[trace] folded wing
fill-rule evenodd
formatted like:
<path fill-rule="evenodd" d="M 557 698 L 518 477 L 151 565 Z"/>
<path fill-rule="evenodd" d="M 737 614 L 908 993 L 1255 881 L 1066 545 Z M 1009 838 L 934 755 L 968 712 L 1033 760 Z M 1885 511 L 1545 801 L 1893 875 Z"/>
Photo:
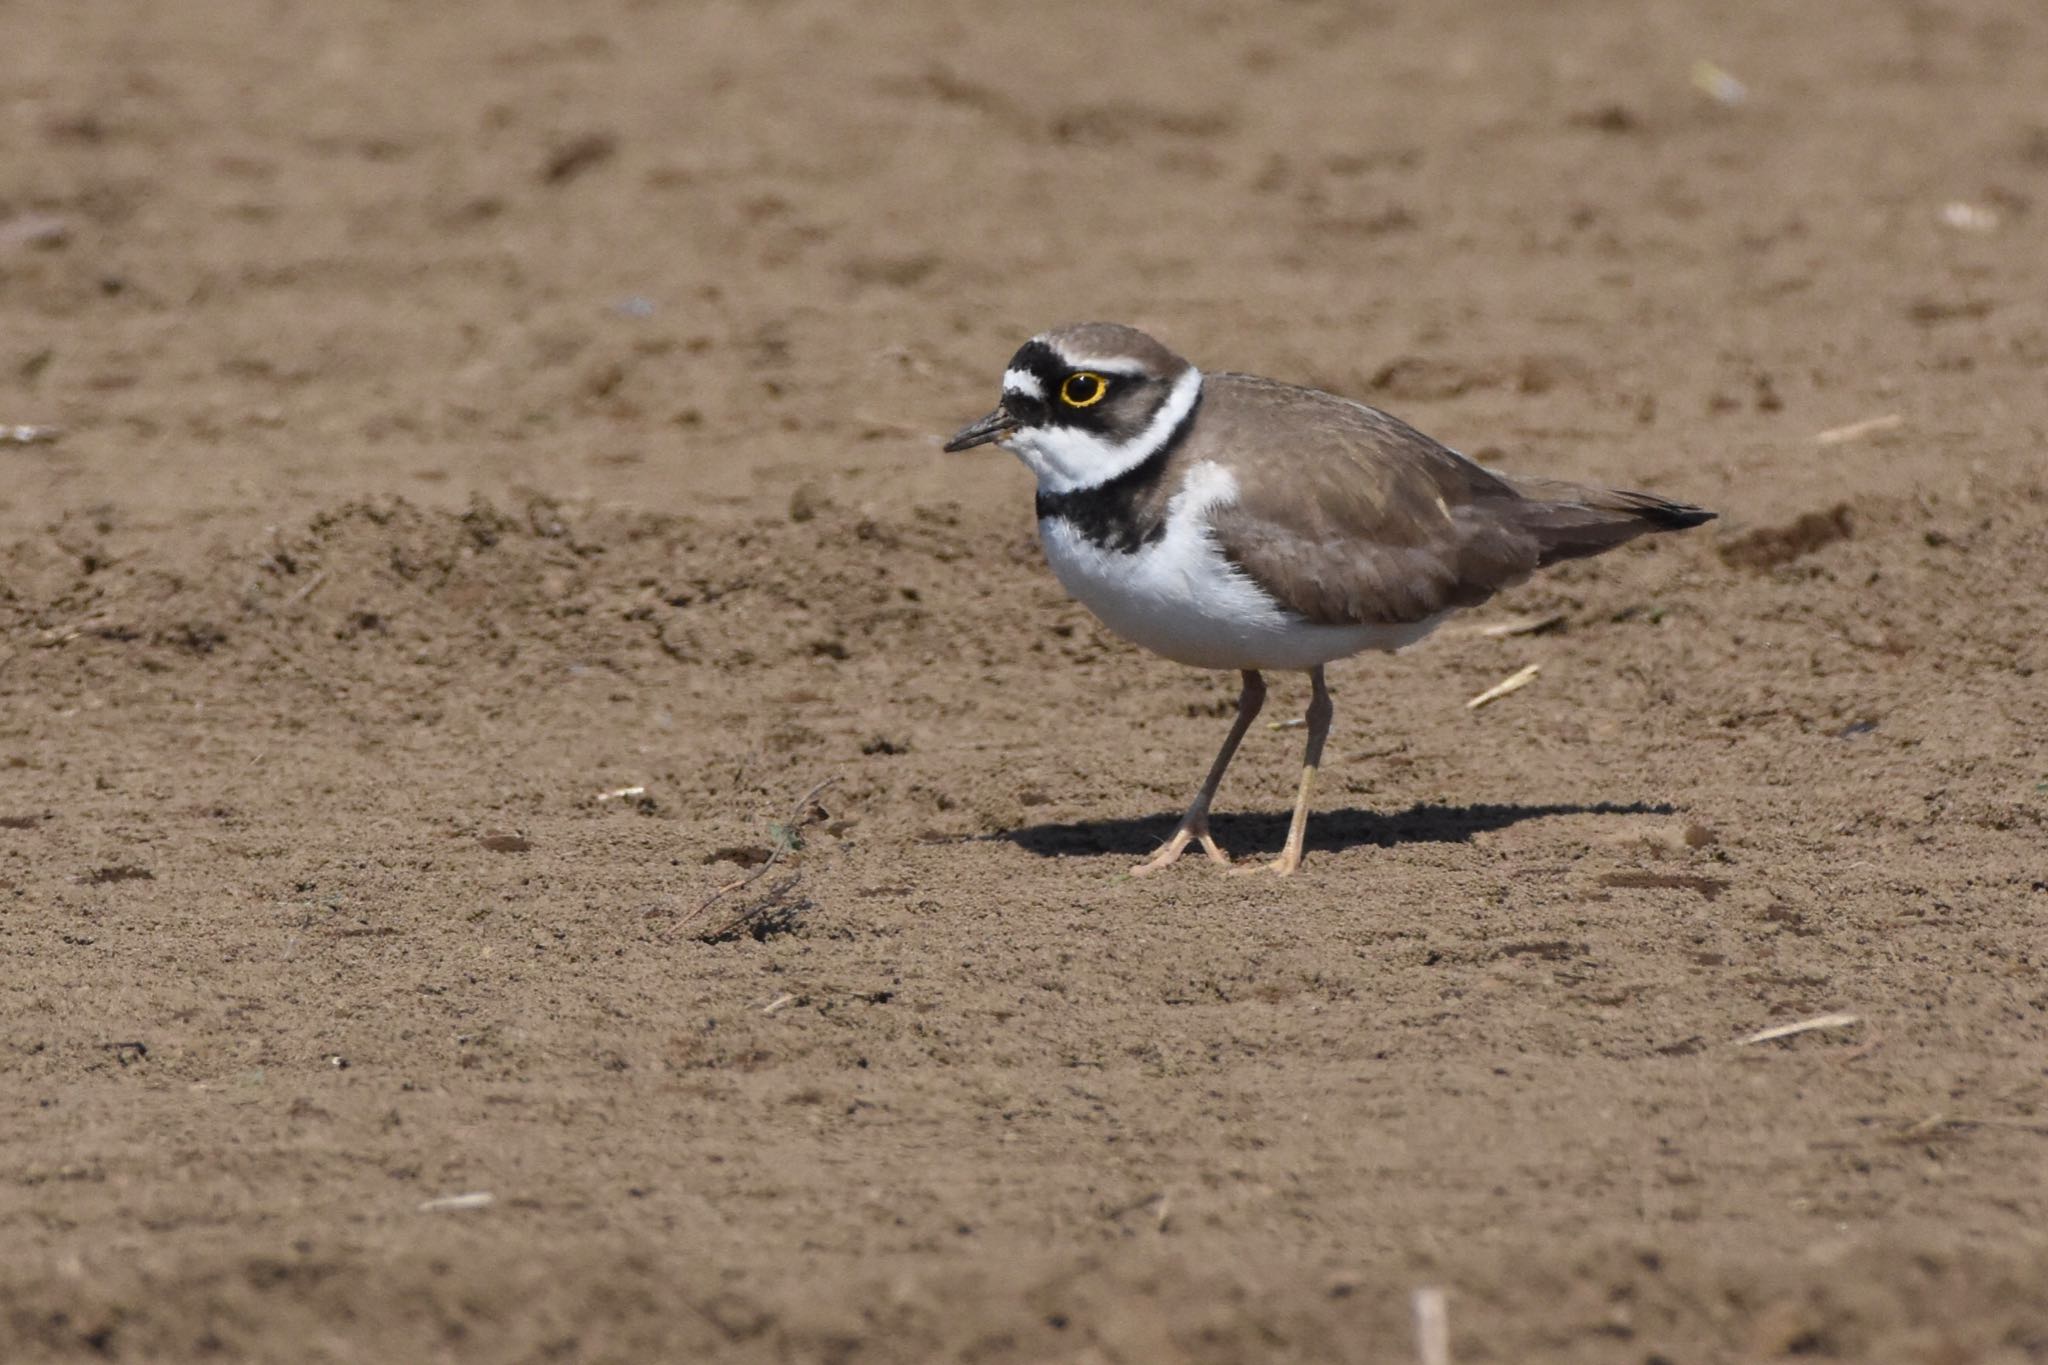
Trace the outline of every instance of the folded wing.
<path fill-rule="evenodd" d="M 1229 410 L 1237 421 L 1301 434 L 1299 442 L 1270 460 L 1237 462 L 1238 497 L 1212 512 L 1213 535 L 1227 557 L 1284 606 L 1318 625 L 1415 623 L 1450 609 L 1474 606 L 1553 562 L 1601 553 L 1643 534 L 1698 525 L 1715 514 L 1648 494 L 1587 487 L 1556 480 L 1522 479 L 1487 469 L 1381 412 L 1328 394 L 1238 375 L 1211 375 L 1208 382 L 1232 388 Z"/>

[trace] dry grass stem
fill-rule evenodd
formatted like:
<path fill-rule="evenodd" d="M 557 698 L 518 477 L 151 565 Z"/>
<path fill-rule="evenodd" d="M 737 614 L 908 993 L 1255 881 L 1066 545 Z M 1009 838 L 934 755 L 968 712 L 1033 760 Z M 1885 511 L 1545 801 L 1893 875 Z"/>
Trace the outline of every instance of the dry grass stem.
<path fill-rule="evenodd" d="M 1449 1365 L 1450 1357 L 1446 1291 L 1436 1287 L 1423 1287 L 1414 1291 L 1412 1300 L 1416 1334 L 1416 1352 L 1419 1365 Z"/>
<path fill-rule="evenodd" d="M 1541 633 L 1564 623 L 1567 615 L 1560 611 L 1505 618 L 1499 620 L 1475 622 L 1456 627 L 1452 632 L 1457 635 L 1485 638 L 1504 638 Z"/>
<path fill-rule="evenodd" d="M 1747 101 L 1749 93 L 1745 84 L 1731 73 L 1709 60 L 1699 59 L 1693 63 L 1690 74 L 1691 83 L 1697 90 L 1725 106 L 1739 106 Z"/>
<path fill-rule="evenodd" d="M 761 879 L 796 845 L 798 832 L 809 822 L 808 816 L 817 796 L 840 780 L 836 775 L 818 783 L 801 797 L 783 826 L 788 836 L 777 840 L 767 859 L 750 873 L 716 890 L 680 921 L 686 924 L 700 917 L 719 901 Z M 786 885 L 794 886 L 794 879 Z"/>
<path fill-rule="evenodd" d="M 1861 1022 L 1860 1017 L 1851 1013 L 1832 1013 L 1761 1030 L 1736 1041 L 1736 1046 L 1746 1046 L 1789 1037 L 1812 1031 L 1852 1026 Z"/>
<path fill-rule="evenodd" d="M 1154 1206 L 1158 1206 L 1156 1216 L 1162 1226 L 1168 1214 L 1168 1195 L 1163 1191 L 1157 1191 L 1116 1207 L 1104 1210 L 1104 1216 L 1108 1221 L 1117 1222 L 1132 1214 Z"/>
<path fill-rule="evenodd" d="M 1896 1135 L 1897 1141 L 1910 1142 L 1929 1137 L 1943 1129 L 1952 1128 L 1992 1128 L 2048 1135 L 2048 1121 L 1998 1116 L 1986 1117 L 1954 1116 L 1935 1114 L 1913 1123 Z"/>
<path fill-rule="evenodd" d="M 440 1212 L 470 1210 L 488 1207 L 495 1202 L 495 1195 L 488 1192 L 471 1192 L 428 1199 L 418 1206 L 419 1212 Z"/>
<path fill-rule="evenodd" d="M 1540 665 L 1532 663 L 1469 700 L 1466 704 L 1467 710 L 1475 710 L 1525 687 L 1535 680 L 1540 672 Z"/>
<path fill-rule="evenodd" d="M 1500 638 L 1540 633 L 1563 623 L 1566 619 L 1563 611 L 1525 616 L 1486 625 L 1479 632 L 1483 637 Z"/>
<path fill-rule="evenodd" d="M 1951 201 L 1943 205 L 1938 214 L 1940 221 L 1946 226 L 1959 231 L 1979 233 L 1986 233 L 1996 230 L 2000 224 L 2001 218 L 1997 210 L 1988 206 L 1964 201 Z"/>
<path fill-rule="evenodd" d="M 323 568 L 287 598 L 286 606 L 294 606 L 308 600 L 324 586 L 329 577 L 329 571 Z"/>
<path fill-rule="evenodd" d="M 58 648 L 88 634 L 105 629 L 107 625 L 107 617 L 102 614 L 97 614 L 65 626 L 48 628 L 40 632 L 32 643 L 38 648 Z"/>
<path fill-rule="evenodd" d="M 711 943 L 722 942 L 735 937 L 743 930 L 763 931 L 778 924 L 785 926 L 813 903 L 807 900 L 791 900 L 790 894 L 802 880 L 801 872 L 793 874 L 769 889 L 766 894 L 745 906 L 713 928 L 699 934 L 700 941 Z"/>
<path fill-rule="evenodd" d="M 1864 437 L 1897 429 L 1904 425 L 1904 417 L 1896 412 L 1824 430 L 1816 434 L 1815 440 L 1819 445 L 1830 446 L 1845 443 Z"/>

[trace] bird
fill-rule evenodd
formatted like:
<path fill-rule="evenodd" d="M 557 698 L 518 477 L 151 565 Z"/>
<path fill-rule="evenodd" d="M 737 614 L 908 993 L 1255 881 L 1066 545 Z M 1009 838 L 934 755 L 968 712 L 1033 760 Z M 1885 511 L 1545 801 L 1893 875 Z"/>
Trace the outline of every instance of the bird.
<path fill-rule="evenodd" d="M 1024 342 L 1003 370 L 999 406 L 943 443 L 949 453 L 992 444 L 1017 456 L 1036 478 L 1035 510 L 1042 549 L 1056 579 L 1113 633 L 1172 662 L 1241 674 L 1235 719 L 1202 785 L 1166 843 L 1131 870 L 1143 876 L 1169 868 L 1194 843 L 1217 865 L 1233 862 L 1211 833 L 1208 817 L 1218 786 L 1266 698 L 1265 671 L 1303 671 L 1312 683 L 1303 766 L 1286 840 L 1277 859 L 1232 870 L 1294 874 L 1302 865 L 1312 791 L 1334 712 L 1325 665 L 1368 650 L 1393 651 L 1419 642 L 1450 617 L 1558 562 L 1600 554 L 1645 534 L 1695 528 L 1718 514 L 1652 494 L 1513 475 L 1484 466 L 1373 406 L 1319 390 L 1240 373 L 1206 373 L 1146 333 L 1124 324 L 1095 322 L 1056 327 Z"/>

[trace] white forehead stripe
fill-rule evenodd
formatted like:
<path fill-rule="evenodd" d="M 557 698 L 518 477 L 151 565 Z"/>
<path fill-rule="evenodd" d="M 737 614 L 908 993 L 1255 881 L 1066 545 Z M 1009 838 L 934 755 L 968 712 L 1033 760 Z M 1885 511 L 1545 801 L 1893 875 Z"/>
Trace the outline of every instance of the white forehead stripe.
<path fill-rule="evenodd" d="M 1068 350 L 1056 340 L 1049 337 L 1041 337 L 1036 339 L 1054 351 L 1070 368 L 1088 370 L 1107 375 L 1131 377 L 1142 377 L 1150 373 L 1145 366 L 1128 356 L 1098 356 L 1078 355 Z"/>
<path fill-rule="evenodd" d="M 1002 388 L 1005 393 L 1016 393 L 1042 400 L 1045 398 L 1045 391 L 1039 378 L 1033 373 L 1026 370 L 1008 369 L 1003 373 Z"/>
<path fill-rule="evenodd" d="M 1154 373 L 1145 367 L 1126 358 L 1117 359 L 1082 357 L 1068 362 L 1077 370 L 1091 371 L 1108 376 L 1121 377 L 1148 377 Z"/>

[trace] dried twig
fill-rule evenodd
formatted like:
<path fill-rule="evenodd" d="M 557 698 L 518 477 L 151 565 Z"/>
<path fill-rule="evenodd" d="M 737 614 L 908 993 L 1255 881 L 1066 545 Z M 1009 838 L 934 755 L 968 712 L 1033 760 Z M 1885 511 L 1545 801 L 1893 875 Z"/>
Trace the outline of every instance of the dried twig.
<path fill-rule="evenodd" d="M 1989 206 L 1965 201 L 1951 201 L 1943 205 L 1938 216 L 1943 224 L 1955 230 L 1982 233 L 1994 231 L 1999 225 L 2001 220 L 1997 211 Z"/>
<path fill-rule="evenodd" d="M 1693 63 L 1690 74 L 1692 86 L 1724 106 L 1739 106 L 1747 100 L 1749 93 L 1745 84 L 1732 74 L 1710 60 L 1700 59 Z"/>
<path fill-rule="evenodd" d="M 1166 1191 L 1156 1191 L 1121 1205 L 1102 1210 L 1102 1215 L 1107 1221 L 1119 1222 L 1129 1215 L 1150 1208 L 1155 1209 L 1155 1224 L 1162 1229 L 1170 1216 L 1169 1200 Z"/>
<path fill-rule="evenodd" d="M 1478 632 L 1483 637 L 1498 638 L 1541 633 L 1561 624 L 1567 619 L 1562 611 L 1543 614 L 1524 616 L 1483 625 Z"/>
<path fill-rule="evenodd" d="M 1418 1365 L 1449 1365 L 1450 1357 L 1446 1293 L 1438 1287 L 1423 1287 L 1415 1290 L 1412 1297 L 1416 1334 L 1416 1350 Z"/>
<path fill-rule="evenodd" d="M 1904 417 L 1896 412 L 1827 429 L 1817 433 L 1814 439 L 1819 445 L 1830 446 L 1845 443 L 1863 437 L 1897 429 L 1904 424 Z"/>
<path fill-rule="evenodd" d="M 46 248 L 62 246 L 72 234 L 69 220 L 58 216 L 45 214 L 28 214 L 10 218 L 0 224 L 0 251 L 26 247 L 41 247 Z"/>
<path fill-rule="evenodd" d="M 780 862 L 783 857 L 797 846 L 803 826 L 808 823 L 808 814 L 816 798 L 825 790 L 840 781 L 836 775 L 822 781 L 809 790 L 795 805 L 788 820 L 783 825 L 784 837 L 777 840 L 767 859 L 747 875 L 719 888 L 680 921 L 678 926 L 692 922 L 730 894 L 742 890 L 763 877 Z M 794 878 L 787 885 L 794 886 Z"/>
<path fill-rule="evenodd" d="M 1976 1117 L 1935 1114 L 1914 1123 L 1895 1135 L 1895 1141 L 1915 1141 L 1927 1137 L 1944 1128 L 1996 1128 L 2048 1135 L 2048 1121 L 1998 1116 L 1986 1116 Z"/>
<path fill-rule="evenodd" d="M 1504 638 L 1542 633 L 1563 624 L 1567 618 L 1563 611 L 1525 615 L 1490 621 L 1475 622 L 1452 628 L 1452 633 L 1483 638 Z"/>
<path fill-rule="evenodd" d="M 311 598 L 329 580 L 329 570 L 323 569 L 313 575 L 311 579 L 292 593 L 286 600 L 286 606 L 294 606 Z"/>
<path fill-rule="evenodd" d="M 790 894 L 803 879 L 799 871 L 773 886 L 765 895 L 741 909 L 717 926 L 698 935 L 700 942 L 719 943 L 735 938 L 743 931 L 753 931 L 758 939 L 777 927 L 786 926 L 799 914 L 812 906 L 809 900 L 789 900 Z"/>
<path fill-rule="evenodd" d="M 1746 1046 L 1793 1036 L 1811 1031 L 1851 1026 L 1861 1022 L 1860 1016 L 1850 1013 L 1832 1013 L 1787 1024 L 1764 1029 L 1736 1041 L 1735 1046 Z"/>
<path fill-rule="evenodd" d="M 108 619 L 103 614 L 96 614 L 65 626 L 45 628 L 32 643 L 38 648 L 58 648 L 87 634 L 104 628 Z"/>
<path fill-rule="evenodd" d="M 1532 663 L 1469 700 L 1466 704 L 1466 709 L 1477 709 L 1523 688 L 1535 680 L 1540 672 L 1540 665 Z"/>
<path fill-rule="evenodd" d="M 418 1205 L 418 1212 L 438 1212 L 467 1210 L 487 1207 L 495 1203 L 495 1196 L 488 1192 L 471 1192 L 428 1199 Z"/>
<path fill-rule="evenodd" d="M 27 445 L 53 443 L 63 435 L 62 428 L 50 425 L 0 425 L 0 444 L 17 445 Z"/>

